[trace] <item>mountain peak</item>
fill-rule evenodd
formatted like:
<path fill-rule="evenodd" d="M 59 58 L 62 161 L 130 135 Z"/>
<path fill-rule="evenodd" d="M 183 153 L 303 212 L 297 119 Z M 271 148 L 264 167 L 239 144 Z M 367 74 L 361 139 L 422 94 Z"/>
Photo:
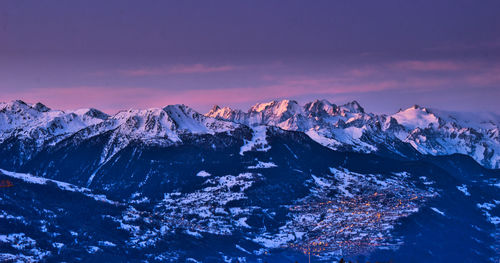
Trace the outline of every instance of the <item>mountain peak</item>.
<path fill-rule="evenodd" d="M 22 100 L 18 100 L 20 99 L 13 101 L 12 104 L 21 105 L 27 105 L 27 103 Z"/>
<path fill-rule="evenodd" d="M 29 104 L 25 102 L 22 100 L 14 100 L 8 103 L 0 103 L 0 106 L 3 108 L 11 109 L 15 109 L 34 110 L 40 112 L 47 112 L 51 110 L 50 108 L 39 102 L 35 104 Z"/>
<path fill-rule="evenodd" d="M 72 112 L 76 114 L 76 115 L 87 116 L 93 118 L 104 120 L 110 117 L 109 115 L 101 111 L 94 108 L 82 108 L 84 109 L 79 109 Z"/>
<path fill-rule="evenodd" d="M 347 103 L 341 106 L 343 108 L 347 109 L 349 112 L 354 113 L 365 113 L 364 108 L 355 100 L 352 101 Z"/>
<path fill-rule="evenodd" d="M 430 125 L 439 125 L 439 118 L 433 114 L 425 108 L 423 108 L 418 105 L 415 105 L 407 109 L 398 111 L 397 113 L 391 116 L 395 118 L 398 123 L 410 129 L 421 128 L 421 129 L 426 128 Z"/>
<path fill-rule="evenodd" d="M 318 116 L 318 117 L 322 115 L 322 114 L 333 115 L 337 109 L 336 105 L 331 103 L 327 100 L 323 99 L 322 100 L 316 99 L 315 101 L 306 103 L 304 106 L 304 109 L 309 112 L 310 112 L 310 115 L 315 117 Z"/>
<path fill-rule="evenodd" d="M 297 101 L 293 100 L 289 100 L 285 99 L 278 102 L 276 106 L 277 106 L 277 112 L 275 113 L 281 114 L 288 111 L 292 111 L 292 113 L 294 113 L 300 111 L 300 107 Z"/>
<path fill-rule="evenodd" d="M 250 108 L 249 112 L 259 112 L 263 111 L 268 107 L 273 105 L 277 103 L 277 102 L 275 99 L 274 101 L 263 103 L 257 103 L 253 106 Z"/>
<path fill-rule="evenodd" d="M 214 105 L 212 108 L 207 114 L 208 115 L 212 114 L 220 110 L 221 109 L 218 105 Z"/>
<path fill-rule="evenodd" d="M 35 109 L 40 112 L 46 112 L 50 111 L 50 108 L 49 108 L 43 104 L 39 102 L 38 102 L 32 107 Z"/>
<path fill-rule="evenodd" d="M 8 102 L 0 103 L 0 106 L 5 109 L 16 109 L 20 108 L 23 109 L 30 108 L 30 105 L 29 105 L 25 102 L 21 100 L 15 100 Z"/>
<path fill-rule="evenodd" d="M 300 111 L 300 106 L 299 106 L 297 101 L 293 100 L 284 99 L 282 100 L 275 100 L 270 102 L 264 103 L 258 103 L 251 107 L 249 111 L 249 113 L 256 112 L 261 112 L 271 110 L 273 115 L 281 115 L 289 111 L 295 112 Z"/>
<path fill-rule="evenodd" d="M 215 105 L 209 112 L 204 115 L 208 117 L 225 120 L 234 121 L 234 117 L 239 114 L 243 113 L 239 110 L 234 110 L 228 107 L 225 107 L 221 108 L 217 105 Z"/>
<path fill-rule="evenodd" d="M 173 111 L 174 110 L 189 111 L 190 110 L 194 111 L 189 107 L 183 104 L 174 104 L 172 105 L 168 105 L 163 108 L 163 110 L 167 111 L 169 110 Z"/>

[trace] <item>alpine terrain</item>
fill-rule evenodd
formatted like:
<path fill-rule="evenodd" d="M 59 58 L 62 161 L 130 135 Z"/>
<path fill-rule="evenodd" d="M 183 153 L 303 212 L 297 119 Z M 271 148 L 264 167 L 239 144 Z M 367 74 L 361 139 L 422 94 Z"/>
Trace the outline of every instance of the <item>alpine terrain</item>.
<path fill-rule="evenodd" d="M 208 113 L 202 114 L 183 104 L 142 110 L 131 109 L 108 115 L 96 109 L 54 110 L 40 103 L 31 104 L 18 100 L 0 104 L 0 261 L 4 262 L 296 262 L 338 262 L 341 258 L 362 262 L 498 262 L 500 256 L 500 116 L 492 113 L 470 113 L 450 112 L 416 105 L 392 114 L 371 114 L 355 101 L 338 106 L 326 100 L 317 100 L 301 105 L 291 99 L 256 104 L 247 111 L 216 106 Z"/>

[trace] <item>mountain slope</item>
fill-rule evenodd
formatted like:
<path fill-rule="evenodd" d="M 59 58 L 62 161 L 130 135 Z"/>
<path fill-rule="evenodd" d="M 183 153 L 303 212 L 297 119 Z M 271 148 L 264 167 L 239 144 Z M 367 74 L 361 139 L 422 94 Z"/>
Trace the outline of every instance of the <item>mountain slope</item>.
<path fill-rule="evenodd" d="M 81 109 L 73 111 L 69 111 L 51 110 L 41 103 L 31 104 L 27 104 L 22 101 L 18 100 L 10 103 L 0 103 L 0 143 L 8 138 L 13 136 L 17 138 L 28 138 L 34 140 L 38 147 L 47 142 L 55 143 L 80 130 L 91 125 L 97 124 L 108 118 L 109 116 L 95 109 Z"/>
<path fill-rule="evenodd" d="M 128 261 L 173 262 L 195 260 L 212 262 L 305 261 L 309 249 L 315 261 L 330 262 L 341 257 L 363 261 L 412 261 L 440 262 L 450 260 L 477 262 L 487 262 L 497 257 L 499 207 L 495 201 L 500 199 L 498 192 L 499 170 L 484 169 L 465 155 L 436 157 L 428 156 L 426 160 L 394 160 L 375 155 L 334 151 L 318 144 L 303 133 L 268 127 L 259 137 L 265 146 L 252 147 L 240 154 L 242 149 L 251 142 L 256 134 L 248 128 L 242 126 L 231 133 L 181 135 L 182 144 L 153 145 L 141 140 L 131 142 L 101 167 L 88 188 L 83 187 L 94 168 L 99 167 L 100 150 L 90 151 L 107 138 L 101 135 L 80 141 L 68 138 L 50 151 L 25 164 L 21 169 L 44 177 L 1 171 L 0 180 L 10 180 L 13 186 L 0 189 L 2 236 L 0 242 L 6 257 L 26 257 L 33 260 L 63 261 L 72 258 L 89 261 L 121 262 L 126 254 Z M 16 246 L 17 240 L 23 240 L 25 247 Z M 85 171 L 86 165 L 94 166 Z"/>
<path fill-rule="evenodd" d="M 210 134 L 228 132 L 239 126 L 238 124 L 218 120 L 206 117 L 183 105 L 171 105 L 162 109 L 158 108 L 143 110 L 134 110 L 122 111 L 112 116 L 107 115 L 94 109 L 82 109 L 74 111 L 61 111 L 51 110 L 39 103 L 35 105 L 29 105 L 19 100 L 9 103 L 0 104 L 0 155 L 13 157 L 0 160 L 1 167 L 19 167 L 39 153 L 49 148 L 54 147 L 60 142 L 68 138 L 72 140 L 84 140 L 95 136 L 104 135 L 108 136 L 108 140 L 101 142 L 104 146 L 101 150 L 101 156 L 99 162 L 102 164 L 132 141 L 139 140 L 154 144 L 170 145 L 182 142 L 180 136 L 184 134 Z"/>

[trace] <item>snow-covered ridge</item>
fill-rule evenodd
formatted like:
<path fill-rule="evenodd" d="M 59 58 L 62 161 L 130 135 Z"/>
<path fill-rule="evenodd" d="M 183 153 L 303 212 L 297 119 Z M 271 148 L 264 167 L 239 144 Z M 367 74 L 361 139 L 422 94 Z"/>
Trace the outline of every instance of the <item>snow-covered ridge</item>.
<path fill-rule="evenodd" d="M 225 107 L 215 106 L 206 116 L 240 123 L 253 127 L 261 125 L 276 126 L 286 130 L 301 131 L 306 133 L 310 138 L 327 147 L 337 150 L 344 150 L 366 152 L 377 152 L 380 147 L 385 147 L 397 154 L 404 156 L 399 150 L 397 145 L 408 144 L 421 154 L 444 155 L 459 153 L 469 155 L 485 167 L 492 168 L 500 168 L 500 141 L 499 136 L 500 116 L 492 113 L 464 113 L 450 112 L 426 108 L 416 105 L 391 115 L 368 113 L 355 101 L 341 105 L 337 105 L 325 100 L 317 100 L 301 105 L 291 99 L 264 103 L 259 103 L 253 106 L 246 112 Z"/>
<path fill-rule="evenodd" d="M 0 143 L 10 137 L 34 139 L 40 145 L 46 142 L 55 143 L 77 132 L 87 128 L 91 130 L 86 133 L 90 136 L 117 128 L 117 132 L 131 137 L 144 138 L 167 138 L 173 141 L 179 141 L 178 135 L 182 133 L 205 134 L 211 134 L 228 131 L 235 129 L 238 125 L 230 122 L 222 121 L 207 117 L 184 105 L 170 105 L 163 108 L 154 108 L 142 110 L 133 109 L 121 111 L 114 115 L 110 116 L 96 109 L 60 110 L 53 110 L 40 103 L 30 104 L 18 100 L 8 103 L 0 103 Z"/>
<path fill-rule="evenodd" d="M 141 110 L 133 109 L 121 111 L 111 117 L 95 109 L 83 109 L 68 111 L 52 110 L 40 103 L 30 104 L 18 100 L 7 103 L 0 103 L 0 144 L 6 141 L 15 140 L 23 141 L 20 155 L 29 157 L 46 146 L 50 146 L 72 136 L 79 140 L 83 140 L 106 133 L 111 133 L 101 154 L 101 164 L 105 163 L 118 152 L 134 141 L 141 141 L 145 143 L 166 146 L 182 142 L 182 134 L 212 134 L 232 131 L 241 125 L 239 124 L 207 117 L 184 105 L 169 105 L 163 108 L 153 108 Z M 27 144 L 31 145 L 28 149 L 23 146 Z"/>
<path fill-rule="evenodd" d="M 118 129 L 118 132 L 122 134 L 144 138 L 167 138 L 173 141 L 179 141 L 179 134 L 185 133 L 200 134 L 214 134 L 218 132 L 225 132 L 233 130 L 240 125 L 230 122 L 217 120 L 203 115 L 184 105 L 170 105 L 163 108 L 154 108 L 143 110 L 137 110 L 131 109 L 126 111 L 122 111 L 111 117 L 105 121 L 107 128 Z"/>
<path fill-rule="evenodd" d="M 96 201 L 100 201 L 115 205 L 119 205 L 121 203 L 107 199 L 107 197 L 103 195 L 94 194 L 90 189 L 78 186 L 64 182 L 54 180 L 41 177 L 34 176 L 30 174 L 13 172 L 0 169 L 0 173 L 7 176 L 21 180 L 27 183 L 42 185 L 46 185 L 47 183 L 51 183 L 56 185 L 60 189 L 66 191 L 76 192 L 84 194 L 86 196 L 96 200 Z"/>
<path fill-rule="evenodd" d="M 32 104 L 28 104 L 20 100 L 16 100 L 9 103 L 0 103 L 0 142 L 12 136 L 34 139 L 39 146 L 46 142 L 51 142 L 55 143 L 80 130 L 91 125 L 99 124 L 109 117 L 104 113 L 95 109 L 82 109 L 65 111 L 59 110 L 53 110 L 40 103 Z"/>
<path fill-rule="evenodd" d="M 231 122 L 219 120 L 205 116 L 184 105 L 169 105 L 163 108 L 152 108 L 144 110 L 138 110 L 132 109 L 125 111 L 121 111 L 110 117 L 102 123 L 98 125 L 90 126 L 85 132 L 89 137 L 106 132 L 112 131 L 112 134 L 101 155 L 101 165 L 109 160 L 118 152 L 127 146 L 131 141 L 138 140 L 146 143 L 166 146 L 182 142 L 181 138 L 183 134 L 212 134 L 232 131 L 241 125 Z"/>
<path fill-rule="evenodd" d="M 499 138 L 500 116 L 490 113 L 464 113 L 450 112 L 433 109 L 422 108 L 416 105 L 415 106 L 390 116 L 395 119 L 404 128 L 400 130 L 398 137 L 403 141 L 408 143 L 419 152 L 423 154 L 442 155 L 458 153 L 468 155 L 484 166 L 490 168 L 500 168 L 500 140 Z"/>

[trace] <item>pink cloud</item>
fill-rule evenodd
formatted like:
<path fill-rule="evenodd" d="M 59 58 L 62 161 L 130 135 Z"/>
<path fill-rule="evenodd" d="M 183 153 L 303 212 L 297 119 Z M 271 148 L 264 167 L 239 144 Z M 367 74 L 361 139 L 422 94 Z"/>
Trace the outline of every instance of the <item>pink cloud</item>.
<path fill-rule="evenodd" d="M 114 113 L 118 110 L 135 105 L 145 105 L 155 93 L 153 89 L 129 87 L 91 86 L 74 86 L 72 87 L 53 87 L 39 88 L 16 92 L 11 92 L 1 100 L 5 101 L 20 99 L 30 103 L 41 102 L 51 108 L 60 109 L 69 109 L 88 108 L 93 107 L 110 114 Z"/>
<path fill-rule="evenodd" d="M 260 101 L 265 101 L 280 98 L 289 98 L 298 97 L 306 95 L 316 95 L 320 97 L 349 93 L 378 91 L 397 88 L 398 83 L 393 81 L 387 81 L 368 83 L 363 84 L 345 83 L 338 79 L 334 78 L 303 78 L 294 79 L 284 79 L 274 84 L 258 86 L 226 88 L 222 89 L 220 88 L 205 90 L 191 90 L 181 91 L 175 94 L 169 94 L 169 99 L 181 101 L 189 105 L 196 105 L 207 106 L 215 104 L 231 104 L 252 103 Z"/>
<path fill-rule="evenodd" d="M 404 61 L 400 64 L 407 67 L 395 68 L 393 63 L 370 67 L 361 67 L 357 69 L 348 69 L 341 71 L 300 75 L 289 74 L 285 75 L 277 74 L 255 75 L 260 80 L 255 83 L 249 83 L 244 86 L 234 86 L 227 88 L 207 87 L 207 89 L 198 89 L 183 87 L 176 89 L 153 87 L 91 86 L 57 87 L 37 88 L 24 91 L 16 91 L 0 94 L 2 100 L 22 99 L 31 102 L 40 101 L 50 107 L 61 109 L 73 109 L 83 107 L 95 107 L 112 114 L 122 109 L 131 108 L 141 108 L 162 107 L 166 105 L 182 103 L 197 108 L 206 108 L 214 104 L 233 105 L 247 104 L 281 98 L 317 97 L 321 98 L 330 97 L 353 96 L 364 93 L 373 93 L 385 91 L 400 91 L 408 93 L 430 93 L 439 90 L 451 90 L 455 87 L 469 86 L 473 88 L 488 85 L 500 85 L 500 66 L 492 65 L 476 70 L 459 71 L 451 77 L 447 74 L 421 74 L 408 68 L 449 70 L 461 68 L 461 63 L 455 64 L 451 62 L 444 63 L 416 61 Z M 168 68 L 165 74 L 180 74 L 202 72 L 212 72 L 232 70 L 233 66 L 215 67 L 199 66 L 180 66 Z M 146 71 L 140 74 L 158 74 L 164 71 Z"/>
<path fill-rule="evenodd" d="M 474 74 L 472 74 L 465 76 L 464 77 L 465 82 L 470 85 L 479 86 L 489 86 L 491 85 L 500 86 L 500 65 L 495 65 L 497 66 L 492 66 L 492 67 L 485 71 Z"/>
<path fill-rule="evenodd" d="M 192 65 L 178 65 L 170 67 L 152 68 L 136 69 L 119 71 L 122 73 L 129 76 L 150 76 L 159 75 L 182 74 L 207 73 L 232 71 L 238 68 L 232 65 L 216 66 L 209 66 L 201 64 L 194 64 Z"/>
<path fill-rule="evenodd" d="M 206 89 L 202 90 L 194 89 L 163 90 L 159 88 L 147 87 L 76 86 L 70 87 L 55 87 L 41 88 L 9 93 L 7 97 L 3 95 L 2 100 L 9 100 L 20 99 L 33 103 L 39 101 L 54 109 L 71 109 L 95 107 L 109 114 L 113 114 L 120 110 L 131 108 L 142 108 L 161 107 L 171 104 L 185 104 L 191 106 L 205 108 L 214 104 L 231 104 L 246 103 L 279 98 L 288 98 L 314 94 L 319 96 L 324 95 L 340 94 L 350 92 L 363 92 L 389 89 L 397 87 L 397 83 L 389 81 L 365 84 L 344 83 L 344 79 L 336 78 L 322 78 L 292 77 L 278 80 L 272 84 L 257 86 Z"/>
<path fill-rule="evenodd" d="M 404 61 L 395 63 L 393 66 L 398 69 L 408 70 L 423 71 L 454 71 L 461 70 L 470 69 L 475 67 L 475 65 L 468 63 L 463 63 L 452 61 L 432 60 L 434 61 L 423 61 L 414 60 L 410 61 Z"/>
<path fill-rule="evenodd" d="M 364 77 L 371 76 L 377 73 L 379 73 L 376 69 L 368 67 L 364 67 L 362 68 L 358 68 L 347 71 L 346 75 L 348 75 L 354 77 Z"/>

